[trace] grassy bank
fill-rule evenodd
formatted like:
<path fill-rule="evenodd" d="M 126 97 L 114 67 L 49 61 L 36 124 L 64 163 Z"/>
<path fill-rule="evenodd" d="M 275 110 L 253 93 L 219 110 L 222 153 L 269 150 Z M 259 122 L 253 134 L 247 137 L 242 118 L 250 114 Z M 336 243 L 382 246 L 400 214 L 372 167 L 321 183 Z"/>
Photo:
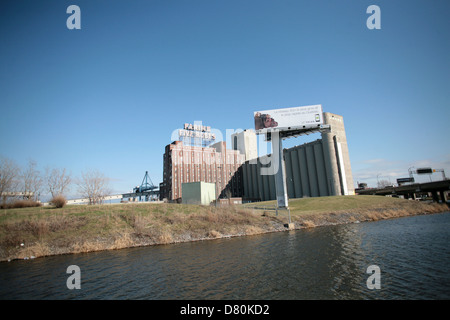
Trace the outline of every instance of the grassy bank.
<path fill-rule="evenodd" d="M 221 208 L 176 204 L 154 204 L 148 203 L 87 206 L 68 206 L 60 209 L 46 207 L 0 210 L 0 261 L 70 253 L 76 253 L 132 247 L 221 238 L 226 237 L 248 235 L 286 230 L 284 225 L 288 220 L 286 212 L 280 212 L 277 216 L 274 210 L 269 210 L 276 202 L 256 203 L 259 208 L 266 206 L 266 210 L 251 208 L 247 205 L 235 206 Z M 336 224 L 369 221 L 421 214 L 427 214 L 448 211 L 447 205 L 432 204 L 393 198 L 374 196 L 347 196 L 298 199 L 290 199 L 291 219 L 297 229 Z"/>

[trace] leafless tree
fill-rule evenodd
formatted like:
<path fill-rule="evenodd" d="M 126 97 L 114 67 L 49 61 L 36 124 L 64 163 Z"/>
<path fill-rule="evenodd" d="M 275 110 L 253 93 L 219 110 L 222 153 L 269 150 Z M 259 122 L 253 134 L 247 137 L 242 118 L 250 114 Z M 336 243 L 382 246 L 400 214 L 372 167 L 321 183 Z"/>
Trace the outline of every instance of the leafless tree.
<path fill-rule="evenodd" d="M 379 180 L 377 183 L 377 187 L 380 188 L 384 188 L 390 186 L 392 186 L 393 185 L 391 181 L 387 180 Z"/>
<path fill-rule="evenodd" d="M 232 192 L 230 188 L 228 186 L 225 191 L 225 198 L 227 199 L 231 199 L 232 197 Z"/>
<path fill-rule="evenodd" d="M 17 190 L 17 186 L 18 182 L 17 179 L 20 172 L 19 167 L 15 163 L 15 162 L 9 159 L 0 156 L 0 197 L 5 203 L 6 199 L 5 192 L 13 192 Z"/>
<path fill-rule="evenodd" d="M 21 175 L 22 185 L 21 187 L 24 193 L 29 193 L 27 192 L 33 193 L 33 200 L 38 200 L 43 180 L 40 173 L 36 168 L 36 162 L 32 160 L 29 160 L 27 168 L 23 171 Z"/>
<path fill-rule="evenodd" d="M 48 192 L 52 195 L 52 199 L 53 198 L 60 195 L 64 195 L 65 192 L 68 192 L 69 187 L 72 181 L 70 173 L 67 173 L 65 168 L 61 169 L 57 168 L 50 169 L 46 167 L 45 180 L 44 178 Z"/>
<path fill-rule="evenodd" d="M 82 197 L 89 199 L 89 204 L 98 204 L 102 203 L 105 197 L 111 194 L 109 187 L 109 178 L 102 173 L 96 170 L 89 170 L 81 174 L 81 178 L 77 180 L 78 191 Z"/>

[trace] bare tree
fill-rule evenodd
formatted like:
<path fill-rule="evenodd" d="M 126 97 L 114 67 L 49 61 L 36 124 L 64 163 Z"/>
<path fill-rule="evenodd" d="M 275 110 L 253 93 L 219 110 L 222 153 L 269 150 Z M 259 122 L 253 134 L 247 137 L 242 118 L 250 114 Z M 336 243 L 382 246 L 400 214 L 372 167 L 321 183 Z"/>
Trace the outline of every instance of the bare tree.
<path fill-rule="evenodd" d="M 77 182 L 79 194 L 83 197 L 89 199 L 89 204 L 98 204 L 102 203 L 105 197 L 111 194 L 109 187 L 109 179 L 102 173 L 96 170 L 91 170 L 82 173 L 80 178 Z"/>
<path fill-rule="evenodd" d="M 231 199 L 232 197 L 232 192 L 230 188 L 231 187 L 227 187 L 225 191 L 225 198 L 227 199 Z"/>
<path fill-rule="evenodd" d="M 392 182 L 388 180 L 384 179 L 385 180 L 379 180 L 377 183 L 377 187 L 380 188 L 390 187 L 393 186 Z"/>
<path fill-rule="evenodd" d="M 16 191 L 18 182 L 17 179 L 20 171 L 18 166 L 11 160 L 0 156 L 0 198 L 2 198 L 4 203 L 6 200 L 5 192 L 12 192 Z"/>
<path fill-rule="evenodd" d="M 65 192 L 67 192 L 72 181 L 70 173 L 67 173 L 65 168 L 61 169 L 57 168 L 52 169 L 46 168 L 45 179 L 46 186 L 48 191 L 52 196 L 52 198 L 60 195 L 64 195 Z"/>
<path fill-rule="evenodd" d="M 36 162 L 32 160 L 29 160 L 27 168 L 23 171 L 21 176 L 22 180 L 22 189 L 24 193 L 33 193 L 33 200 L 39 200 L 40 191 L 42 184 L 43 180 L 40 173 L 36 168 Z"/>

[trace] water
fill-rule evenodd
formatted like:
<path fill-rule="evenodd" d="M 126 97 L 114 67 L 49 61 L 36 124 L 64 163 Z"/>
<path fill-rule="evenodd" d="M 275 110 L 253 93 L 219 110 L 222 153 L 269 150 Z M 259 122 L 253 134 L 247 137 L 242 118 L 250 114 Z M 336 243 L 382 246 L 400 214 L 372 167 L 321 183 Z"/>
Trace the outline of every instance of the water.
<path fill-rule="evenodd" d="M 198 299 L 288 299 L 450 299 L 450 212 L 442 214 L 410 217 L 374 222 L 326 227 L 245 237 L 81 254 L 49 257 L 23 261 L 0 262 L 0 299 Z M 65 283 L 70 275 L 65 272 L 69 265 L 78 265 L 81 270 L 81 290 L 69 290 Z M 366 281 L 369 276 L 366 272 L 369 265 L 380 266 L 381 289 L 368 290 Z"/>

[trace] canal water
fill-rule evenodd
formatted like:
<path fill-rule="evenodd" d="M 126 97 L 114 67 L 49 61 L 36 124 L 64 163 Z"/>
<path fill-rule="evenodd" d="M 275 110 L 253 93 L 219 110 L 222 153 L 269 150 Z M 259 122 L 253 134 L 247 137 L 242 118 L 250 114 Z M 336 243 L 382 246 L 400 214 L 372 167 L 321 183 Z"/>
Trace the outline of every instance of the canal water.
<path fill-rule="evenodd" d="M 229 299 L 268 299 L 272 300 L 287 299 L 450 299 L 450 212 L 441 214 L 427 215 L 372 222 L 324 227 L 244 237 L 79 254 L 58 256 L 0 263 L 0 299 L 184 299 L 188 300 Z M 81 289 L 68 290 L 66 282 L 71 275 L 65 272 L 70 265 L 77 265 L 80 269 Z M 366 270 L 373 265 L 379 266 L 379 289 L 368 289 L 367 279 L 374 276 Z"/>

